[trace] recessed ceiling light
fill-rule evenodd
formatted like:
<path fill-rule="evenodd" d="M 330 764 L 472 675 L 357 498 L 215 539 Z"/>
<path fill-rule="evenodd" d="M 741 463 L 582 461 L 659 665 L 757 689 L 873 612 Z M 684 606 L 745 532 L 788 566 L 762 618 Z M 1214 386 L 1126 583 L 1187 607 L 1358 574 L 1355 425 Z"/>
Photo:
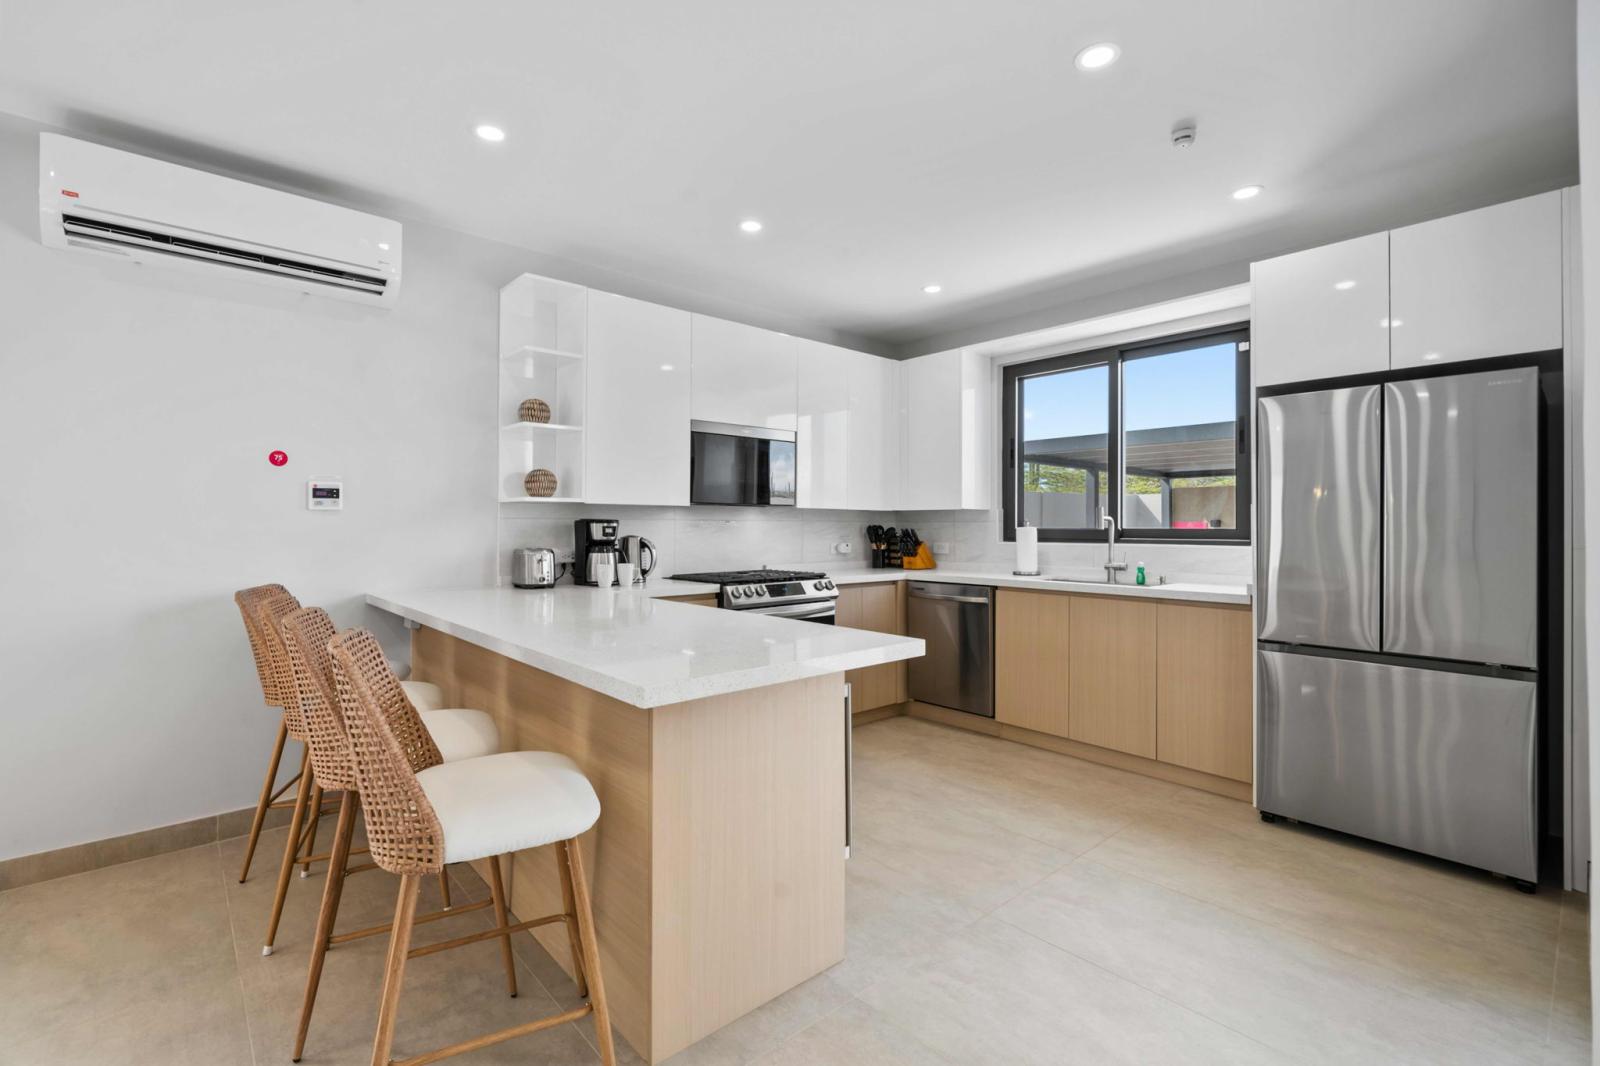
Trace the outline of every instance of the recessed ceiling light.
<path fill-rule="evenodd" d="M 1439 352 L 1427 352 L 1422 355 L 1422 359 L 1425 361 L 1438 361 L 1441 357 Z"/>
<path fill-rule="evenodd" d="M 1075 57 L 1075 65 L 1081 70 L 1089 71 L 1103 69 L 1113 64 L 1120 57 L 1120 48 L 1113 43 L 1103 42 L 1084 47 Z"/>
<path fill-rule="evenodd" d="M 940 293 L 942 290 L 942 286 L 937 283 L 925 285 L 922 289 L 923 293 L 932 295 Z"/>
<path fill-rule="evenodd" d="M 496 143 L 504 141 L 506 137 L 505 131 L 499 127 L 482 123 L 475 128 L 476 135 L 483 140 Z"/>
<path fill-rule="evenodd" d="M 380 242 L 376 246 L 381 250 L 390 250 L 391 245 L 387 242 Z"/>
<path fill-rule="evenodd" d="M 740 230 L 748 234 L 752 234 L 760 232 L 764 229 L 763 224 L 759 220 L 751 219 L 745 219 L 739 223 Z"/>
<path fill-rule="evenodd" d="M 1346 291 L 1356 286 L 1356 281 L 1347 279 L 1339 281 L 1334 284 L 1334 289 L 1341 291 Z"/>
<path fill-rule="evenodd" d="M 1263 186 L 1259 185 L 1247 185 L 1235 190 L 1231 196 L 1236 200 L 1242 201 L 1254 198 L 1260 194 L 1263 190 Z"/>
<path fill-rule="evenodd" d="M 670 372 L 674 370 L 674 364 L 663 364 L 660 366 L 660 370 L 666 372 Z"/>

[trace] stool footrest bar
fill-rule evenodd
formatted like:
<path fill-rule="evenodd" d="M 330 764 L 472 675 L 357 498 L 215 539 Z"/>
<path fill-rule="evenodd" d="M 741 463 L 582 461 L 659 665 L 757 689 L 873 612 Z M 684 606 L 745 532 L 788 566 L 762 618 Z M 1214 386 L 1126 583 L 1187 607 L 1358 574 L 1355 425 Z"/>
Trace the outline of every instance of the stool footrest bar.
<path fill-rule="evenodd" d="M 417 916 L 414 920 L 413 925 L 422 924 L 461 914 L 486 908 L 492 905 L 492 900 L 483 900 L 465 904 L 460 904 L 447 911 L 441 910 Z M 333 945 L 382 934 L 391 931 L 392 922 L 360 930 L 336 935 L 330 938 L 329 943 Z M 367 866 L 348 870 L 347 874 L 353 872 L 357 869 L 374 868 L 371 863 Z"/>
<path fill-rule="evenodd" d="M 424 1066 L 452 1056 L 494 1045 L 518 1037 L 532 1034 L 556 1026 L 581 1019 L 592 1013 L 593 1007 L 587 1003 L 582 1006 L 556 1015 L 443 1047 L 408 1059 L 400 1060 L 390 1059 L 390 1066 Z"/>
<path fill-rule="evenodd" d="M 492 929 L 442 942 L 411 949 L 406 958 L 416 958 L 448 949 L 499 937 L 510 933 L 567 920 L 564 914 L 556 914 L 511 925 Z"/>

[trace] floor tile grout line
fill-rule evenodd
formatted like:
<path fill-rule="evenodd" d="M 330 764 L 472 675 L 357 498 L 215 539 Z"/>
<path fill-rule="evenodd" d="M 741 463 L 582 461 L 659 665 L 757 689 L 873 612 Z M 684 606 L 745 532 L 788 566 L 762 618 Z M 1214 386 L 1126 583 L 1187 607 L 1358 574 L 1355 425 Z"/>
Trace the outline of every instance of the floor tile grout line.
<path fill-rule="evenodd" d="M 1195 1008 L 1191 1007 L 1136 979 L 1109 968 L 1094 960 L 1047 940 L 1035 933 L 1010 921 L 1001 915 L 995 915 L 996 920 L 1053 950 L 1069 955 L 1102 972 L 1139 988 L 1176 1008 L 1227 1030 L 1269 1051 L 1296 1059 L 1295 1053 L 1279 1047 Z"/>
<path fill-rule="evenodd" d="M 220 844 L 217 844 L 217 873 L 221 882 L 221 889 L 229 922 L 229 938 L 235 964 L 235 979 L 239 989 L 246 1039 L 252 1066 L 260 1066 L 255 1046 L 250 998 L 245 985 L 243 966 L 240 954 L 236 923 L 234 902 L 227 881 L 228 873 Z"/>

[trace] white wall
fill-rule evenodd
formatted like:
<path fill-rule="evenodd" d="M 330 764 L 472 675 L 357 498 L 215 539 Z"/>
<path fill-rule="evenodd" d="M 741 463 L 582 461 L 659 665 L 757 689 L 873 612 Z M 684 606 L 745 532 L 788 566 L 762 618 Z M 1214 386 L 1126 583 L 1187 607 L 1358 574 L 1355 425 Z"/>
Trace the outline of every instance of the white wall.
<path fill-rule="evenodd" d="M 338 623 L 377 626 L 392 649 L 404 653 L 404 633 L 359 600 L 372 587 L 492 581 L 496 505 L 485 485 L 495 462 L 497 290 L 507 279 L 541 264 L 516 248 L 408 224 L 401 300 L 388 312 L 228 280 L 193 277 L 43 248 L 37 235 L 37 126 L 0 115 L 0 605 L 0 859 L 252 806 L 278 718 L 263 705 L 231 592 L 254 583 L 281 580 L 305 602 L 330 606 Z M 339 515 L 304 510 L 304 481 L 311 475 L 343 476 L 349 500 Z M 274 447 L 288 451 L 290 464 L 275 470 L 265 459 Z"/>
<path fill-rule="evenodd" d="M 1583 271 L 1586 280 L 1582 312 L 1585 320 L 1583 359 L 1585 368 L 1593 366 L 1600 355 L 1600 256 L 1600 0 L 1579 0 L 1577 14 L 1577 46 Z M 1600 373 L 1583 372 L 1584 471 L 1600 471 L 1600 433 L 1587 428 L 1600 425 Z M 1600 566 L 1585 565 L 1585 597 L 1586 607 L 1587 677 L 1600 677 Z M 1584 486 L 1584 559 L 1600 558 L 1600 495 Z M 1600 854 L 1600 788 L 1594 788 L 1591 779 L 1590 796 L 1591 855 Z M 1600 730 L 1589 729 L 1589 767 L 1600 767 Z M 1591 975 L 1600 963 L 1600 936 L 1591 935 Z M 1600 1032 L 1600 997 L 1592 1002 L 1594 1032 Z M 1598 913 L 1591 908 L 1591 924 Z"/>

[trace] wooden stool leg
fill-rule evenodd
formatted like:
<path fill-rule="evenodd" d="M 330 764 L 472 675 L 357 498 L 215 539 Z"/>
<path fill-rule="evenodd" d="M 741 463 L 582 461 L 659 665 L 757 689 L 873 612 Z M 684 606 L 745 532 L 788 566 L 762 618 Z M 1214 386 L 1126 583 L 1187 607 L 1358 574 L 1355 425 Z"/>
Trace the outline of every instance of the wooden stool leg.
<path fill-rule="evenodd" d="M 291 819 L 268 928 L 262 951 L 263 956 L 271 956 L 291 874 L 296 861 L 302 828 L 307 809 L 312 780 L 309 764 L 309 749 L 302 759 L 301 776 L 295 804 Z"/>
<path fill-rule="evenodd" d="M 312 949 L 302 1008 L 292 1058 L 297 1063 L 301 1058 L 328 948 L 335 924 L 351 845 L 356 809 L 355 792 L 346 789 L 341 795 L 328 871 Z"/>
<path fill-rule="evenodd" d="M 497 926 L 504 929 L 510 924 L 508 916 L 499 856 L 491 856 L 489 860 L 491 877 L 490 884 Z M 518 993 L 514 957 L 510 932 L 501 936 L 503 961 L 506 968 L 508 992 L 511 997 L 516 997 Z"/>
<path fill-rule="evenodd" d="M 308 838 L 304 853 L 305 862 L 301 865 L 300 877 L 305 878 L 309 876 L 310 868 L 310 857 L 316 853 L 315 845 L 322 812 L 323 789 L 320 784 L 314 784 L 312 799 L 308 809 L 311 820 Z"/>
<path fill-rule="evenodd" d="M 420 884 L 420 875 L 404 875 L 401 879 L 380 1001 L 378 1024 L 371 1062 L 373 1066 L 388 1066 L 391 1058 L 394 1031 L 404 971 L 408 955 Z"/>
<path fill-rule="evenodd" d="M 584 963 L 583 968 L 588 980 L 590 1003 L 593 1009 L 598 1045 L 602 1066 L 615 1066 L 615 1050 L 606 1002 L 593 919 L 589 887 L 584 870 L 579 842 L 574 838 L 561 843 L 560 848 L 570 872 L 575 899 L 576 917 Z"/>
<path fill-rule="evenodd" d="M 267 770 L 261 794 L 251 827 L 239 878 L 240 883 L 246 882 L 266 813 L 271 806 L 273 789 L 287 736 L 286 726 L 280 716 L 280 724 L 273 752 Z"/>
<path fill-rule="evenodd" d="M 452 909 L 452 905 L 449 885 L 449 881 L 447 868 L 441 868 L 439 875 L 439 880 L 442 905 L 442 909 L 447 911 Z"/>
<path fill-rule="evenodd" d="M 563 903 L 563 912 L 569 919 L 562 924 L 566 926 L 577 994 L 581 998 L 587 998 L 588 990 L 584 970 L 581 945 L 576 924 L 574 899 L 571 872 L 559 845 L 556 857 L 561 886 Z"/>

